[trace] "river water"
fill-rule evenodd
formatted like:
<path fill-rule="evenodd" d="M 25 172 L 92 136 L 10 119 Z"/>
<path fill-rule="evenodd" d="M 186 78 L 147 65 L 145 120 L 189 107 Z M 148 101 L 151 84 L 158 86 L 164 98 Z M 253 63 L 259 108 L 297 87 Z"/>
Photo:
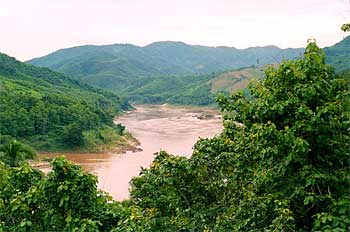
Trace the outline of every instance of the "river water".
<path fill-rule="evenodd" d="M 139 174 L 141 167 L 149 167 L 154 158 L 154 153 L 164 150 L 169 153 L 188 157 L 191 156 L 193 144 L 200 138 L 208 138 L 214 136 L 222 131 L 222 121 L 217 111 L 209 109 L 201 108 L 181 107 L 165 105 L 138 105 L 135 110 L 115 119 L 115 123 L 122 123 L 126 128 L 135 138 L 139 140 L 142 151 L 132 152 L 130 151 L 123 154 L 66 154 L 66 157 L 76 163 L 81 165 L 84 169 L 97 175 L 99 182 L 98 187 L 107 192 L 117 200 L 123 200 L 128 198 L 129 190 L 129 182 L 131 178 Z M 209 115 L 213 116 L 206 119 L 199 119 L 198 116 L 204 116 Z"/>

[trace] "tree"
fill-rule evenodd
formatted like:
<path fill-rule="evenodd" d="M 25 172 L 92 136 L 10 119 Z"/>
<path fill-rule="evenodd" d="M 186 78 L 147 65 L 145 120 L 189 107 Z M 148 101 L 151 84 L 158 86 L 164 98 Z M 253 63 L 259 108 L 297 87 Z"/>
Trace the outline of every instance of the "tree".
<path fill-rule="evenodd" d="M 24 163 L 19 167 L 9 167 L 0 162 L 0 231 L 109 231 L 118 225 L 120 217 L 119 212 L 123 213 L 124 207 L 112 201 L 111 197 L 97 189 L 97 177 L 91 174 L 83 172 L 80 166 L 74 165 L 69 161 L 62 157 L 57 157 L 52 162 L 52 171 L 46 176 L 40 171 L 29 166 L 28 164 Z"/>
<path fill-rule="evenodd" d="M 345 23 L 347 24 L 343 24 L 341 28 L 342 31 L 346 32 L 350 32 L 350 23 Z"/>
<path fill-rule="evenodd" d="M 32 159 L 36 157 L 36 154 L 34 150 L 28 146 L 21 143 L 15 140 L 13 140 L 5 144 L 0 146 L 0 158 L 3 162 L 11 167 L 15 167 L 20 165 L 27 159 Z"/>
<path fill-rule="evenodd" d="M 266 70 L 266 79 L 262 82 L 257 81 L 249 86 L 250 95 L 249 100 L 241 91 L 228 97 L 221 95 L 216 98 L 224 115 L 224 132 L 215 138 L 200 140 L 195 146 L 193 155 L 189 160 L 177 159 L 172 156 L 160 154 L 149 169 L 143 171 L 139 177 L 133 179 L 131 195 L 134 202 L 140 209 L 151 231 L 159 229 L 166 231 L 178 230 L 191 231 L 201 230 L 216 231 L 346 231 L 350 229 L 349 209 L 350 201 L 349 183 L 350 169 L 348 165 L 350 141 L 350 99 L 346 80 L 336 75 L 331 67 L 325 65 L 325 54 L 313 41 L 307 45 L 303 59 L 282 62 L 277 70 L 272 67 Z"/>
<path fill-rule="evenodd" d="M 229 98 L 221 97 L 217 100 L 222 109 L 227 111 L 225 134 L 233 143 L 243 143 L 245 148 L 241 147 L 241 155 L 245 154 L 247 158 L 238 157 L 247 166 L 239 168 L 246 171 L 239 174 L 245 176 L 248 180 L 243 192 L 249 191 L 254 197 L 248 201 L 256 202 L 254 207 L 255 211 L 261 207 L 260 215 L 264 215 L 264 220 L 267 226 L 287 228 L 292 225 L 291 230 L 323 230 L 328 229 L 348 230 L 350 222 L 345 216 L 350 210 L 345 208 L 349 201 L 349 183 L 346 177 L 350 175 L 348 166 L 349 152 L 349 121 L 350 117 L 349 98 L 349 92 L 345 80 L 336 76 L 331 68 L 325 64 L 325 54 L 313 43 L 309 43 L 306 49 L 304 59 L 295 61 L 283 62 L 277 70 L 272 69 L 266 70 L 266 80 L 262 83 L 257 83 L 250 87 L 254 100 L 249 102 L 241 95 L 237 94 Z M 252 208 L 248 208 L 241 219 L 254 220 L 254 216 L 245 217 Z M 275 217 L 271 212 L 278 206 Z M 237 126 L 236 122 L 242 123 L 243 127 Z M 285 216 L 284 220 L 277 219 L 281 216 Z M 270 202 L 270 206 L 266 208 L 266 202 Z M 241 207 L 240 204 L 234 207 Z"/>
<path fill-rule="evenodd" d="M 84 139 L 83 134 L 83 130 L 81 127 L 81 126 L 76 123 L 72 123 L 64 127 L 62 138 L 64 143 L 66 143 L 72 146 L 78 146 L 83 144 Z"/>
<path fill-rule="evenodd" d="M 348 22 L 349 23 L 345 23 L 341 26 L 341 30 L 345 32 L 350 32 L 350 23 Z M 349 8 L 350 6 L 350 1 L 348 2 L 349 4 Z M 349 9 L 350 11 L 350 8 Z"/>

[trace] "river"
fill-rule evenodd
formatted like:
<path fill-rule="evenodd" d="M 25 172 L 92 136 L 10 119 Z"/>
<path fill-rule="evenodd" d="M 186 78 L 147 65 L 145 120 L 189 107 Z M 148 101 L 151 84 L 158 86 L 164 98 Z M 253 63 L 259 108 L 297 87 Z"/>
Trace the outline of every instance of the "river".
<path fill-rule="evenodd" d="M 122 123 L 126 128 L 135 138 L 139 140 L 142 151 L 132 152 L 130 151 L 123 154 L 66 154 L 66 157 L 76 163 L 81 165 L 84 169 L 97 175 L 99 180 L 98 187 L 103 190 L 108 192 L 115 200 L 123 200 L 128 198 L 129 190 L 129 182 L 131 178 L 139 174 L 141 167 L 149 167 L 154 158 L 154 153 L 164 150 L 168 153 L 190 157 L 192 153 L 192 147 L 199 138 L 207 138 L 212 137 L 221 132 L 222 128 L 222 121 L 217 111 L 211 109 L 201 108 L 170 106 L 171 105 L 138 105 L 135 110 L 115 119 L 115 123 Z M 209 116 L 205 119 L 199 119 L 198 116 Z"/>

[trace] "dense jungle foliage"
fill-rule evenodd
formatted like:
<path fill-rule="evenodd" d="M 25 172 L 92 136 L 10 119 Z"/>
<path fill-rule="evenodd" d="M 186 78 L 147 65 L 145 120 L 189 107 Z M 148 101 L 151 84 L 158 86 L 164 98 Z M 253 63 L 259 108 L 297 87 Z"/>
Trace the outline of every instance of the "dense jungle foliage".
<path fill-rule="evenodd" d="M 20 62 L 4 54 L 0 54 L 0 139 L 0 143 L 4 143 L 11 138 L 16 138 L 27 142 L 36 148 L 42 150 L 61 150 L 84 146 L 92 148 L 99 143 L 104 143 L 105 137 L 117 137 L 122 133 L 123 127 L 113 125 L 113 117 L 124 109 L 130 108 L 129 104 L 112 93 L 92 87 L 88 86 L 59 73 L 50 70 L 46 68 L 40 68 Z"/>
<path fill-rule="evenodd" d="M 46 176 L 23 162 L 9 162 L 7 157 L 14 157 L 13 153 L 23 153 L 26 149 L 1 149 L 0 178 L 0 231 L 185 231 L 350 231 L 350 190 L 349 179 L 350 113 L 349 74 L 337 75 L 330 66 L 325 65 L 325 54 L 313 43 L 309 43 L 305 51 L 304 58 L 293 61 L 285 61 L 276 69 L 272 67 L 266 70 L 266 78 L 263 82 L 258 81 L 249 85 L 250 101 L 241 91 L 228 97 L 221 95 L 217 97 L 217 101 L 225 116 L 223 133 L 215 138 L 198 140 L 191 158 L 180 157 L 161 152 L 156 156 L 150 168 L 142 170 L 139 177 L 134 178 L 131 182 L 131 199 L 123 202 L 115 202 L 106 194 L 97 190 L 97 178 L 91 174 L 84 173 L 81 168 L 60 157 L 52 161 L 53 170 Z"/>

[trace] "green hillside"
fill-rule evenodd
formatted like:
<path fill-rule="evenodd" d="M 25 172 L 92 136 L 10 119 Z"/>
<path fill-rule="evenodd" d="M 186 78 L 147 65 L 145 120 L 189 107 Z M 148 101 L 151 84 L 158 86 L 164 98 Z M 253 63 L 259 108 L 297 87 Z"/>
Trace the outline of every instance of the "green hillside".
<path fill-rule="evenodd" d="M 46 68 L 40 68 L 20 62 L 4 54 L 0 54 L 0 91 L 1 95 L 0 102 L 0 135 L 2 141 L 12 138 L 28 141 L 40 150 L 56 150 L 58 146 L 62 149 L 82 148 L 91 149 L 95 149 L 97 145 L 107 143 L 109 139 L 120 137 L 123 128 L 114 126 L 113 121 L 114 116 L 130 106 L 126 101 L 122 100 L 115 94 L 86 85 L 77 80 L 72 79 L 63 74 L 52 71 Z"/>
<path fill-rule="evenodd" d="M 252 79 L 260 79 L 264 78 L 264 71 L 267 66 L 264 66 L 260 67 L 252 67 L 239 69 L 226 72 L 224 72 L 218 75 L 213 79 L 212 78 L 209 82 L 211 86 L 211 93 L 226 92 L 231 93 L 236 91 L 240 89 L 246 88 L 249 83 Z"/>
<path fill-rule="evenodd" d="M 194 46 L 179 42 L 157 42 L 144 47 L 140 47 L 128 44 L 120 44 L 100 46 L 83 46 L 59 50 L 46 56 L 28 61 L 31 64 L 48 67 L 65 73 L 90 85 L 112 90 L 123 96 L 131 102 L 142 103 L 169 103 L 187 105 L 209 105 L 214 103 L 213 99 L 216 93 L 223 92 L 233 92 L 239 89 L 245 88 L 252 79 L 259 79 L 263 78 L 266 65 L 279 63 L 282 59 L 294 59 L 304 52 L 303 49 L 280 49 L 274 46 L 256 47 L 245 49 L 239 49 L 227 47 L 216 47 Z M 325 49 L 328 63 L 335 67 L 338 72 L 346 70 L 349 65 L 350 56 L 349 41 L 345 40 Z"/>
<path fill-rule="evenodd" d="M 211 86 L 209 82 L 214 76 L 212 75 L 185 75 L 183 76 L 163 76 L 150 78 L 146 77 L 141 78 L 136 82 L 132 83 L 129 87 L 125 88 L 121 93 L 128 101 L 146 104 L 158 104 L 169 103 L 183 105 L 209 105 L 214 103 L 214 95 L 210 93 Z"/>
<path fill-rule="evenodd" d="M 168 76 L 151 77 L 153 78 L 146 77 L 138 78 L 140 79 L 121 91 L 121 94 L 130 101 L 133 102 L 145 104 L 156 104 L 169 103 L 183 105 L 213 105 L 215 96 L 218 93 L 231 93 L 247 87 L 248 83 L 253 79 L 262 79 L 264 75 L 265 66 L 261 67 L 252 67 L 229 71 L 216 74 L 217 73 L 198 75 Z"/>
<path fill-rule="evenodd" d="M 34 65 L 47 67 L 64 73 L 92 85 L 117 91 L 122 91 L 123 89 L 135 84 L 135 81 L 143 81 L 145 77 L 196 75 L 217 72 L 245 67 L 249 67 L 258 63 L 260 65 L 279 62 L 283 59 L 293 59 L 302 55 L 303 49 L 281 49 L 275 46 L 257 47 L 245 49 L 238 49 L 231 47 L 216 47 L 196 46 L 190 45 L 180 42 L 156 42 L 144 47 L 140 47 L 128 44 L 119 44 L 99 46 L 81 46 L 59 50 L 48 55 L 40 58 L 33 59 L 27 62 Z"/>
<path fill-rule="evenodd" d="M 331 65 L 335 68 L 337 72 L 341 72 L 346 70 L 350 70 L 350 36 L 348 36 L 338 43 L 330 47 L 325 48 L 324 51 L 326 54 L 326 62 Z"/>

